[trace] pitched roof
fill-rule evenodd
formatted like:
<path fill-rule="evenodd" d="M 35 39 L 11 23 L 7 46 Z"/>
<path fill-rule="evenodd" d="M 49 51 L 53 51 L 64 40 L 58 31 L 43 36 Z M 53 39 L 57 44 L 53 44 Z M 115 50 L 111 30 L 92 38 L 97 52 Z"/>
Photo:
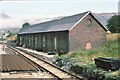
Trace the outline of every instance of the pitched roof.
<path fill-rule="evenodd" d="M 40 23 L 38 24 L 32 25 L 29 27 L 25 29 L 21 29 L 18 33 L 18 34 L 22 34 L 37 33 L 46 32 L 61 31 L 67 31 L 68 29 L 68 31 L 72 28 L 73 28 L 76 23 L 81 21 L 86 15 L 90 13 L 90 11 L 89 11 L 82 13 L 70 16 L 65 17 L 58 19 L 45 22 Z"/>
<path fill-rule="evenodd" d="M 26 29 L 22 29 L 22 30 L 18 32 L 18 34 L 22 34 L 35 33 L 45 32 L 58 31 L 62 31 L 69 30 L 78 20 L 79 22 L 79 18 L 80 20 L 84 15 L 88 13 L 89 12 L 85 12 L 83 13 L 71 16 L 64 17 L 59 19 L 49 21 L 40 23 L 38 24 L 32 25 Z"/>

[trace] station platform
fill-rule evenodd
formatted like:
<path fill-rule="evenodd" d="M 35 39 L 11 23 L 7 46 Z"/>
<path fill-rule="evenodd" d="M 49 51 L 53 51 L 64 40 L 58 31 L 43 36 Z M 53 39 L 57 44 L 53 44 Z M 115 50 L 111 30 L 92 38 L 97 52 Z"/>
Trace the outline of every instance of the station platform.
<path fill-rule="evenodd" d="M 29 52 L 31 52 L 35 54 L 37 54 L 43 56 L 47 58 L 52 58 L 56 55 L 48 55 L 48 53 L 41 52 L 35 51 L 37 50 L 33 50 L 26 48 L 20 47 L 16 47 L 16 48 L 25 50 Z"/>
<path fill-rule="evenodd" d="M 6 54 L 6 53 L 3 49 L 3 45 L 1 43 L 0 46 L 0 54 Z"/>

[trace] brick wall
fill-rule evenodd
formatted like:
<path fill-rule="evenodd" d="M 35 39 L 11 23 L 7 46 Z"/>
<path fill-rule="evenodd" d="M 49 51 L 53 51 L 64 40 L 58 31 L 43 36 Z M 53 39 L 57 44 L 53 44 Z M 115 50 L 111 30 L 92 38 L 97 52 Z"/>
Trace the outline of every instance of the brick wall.
<path fill-rule="evenodd" d="M 79 23 L 69 32 L 69 47 L 70 51 L 77 49 L 82 49 L 86 48 L 87 43 L 91 43 L 92 48 L 97 48 L 101 46 L 106 43 L 106 32 L 96 20 L 89 14 L 90 15 L 88 15 Z M 89 18 L 92 22 L 91 24 L 89 20 Z"/>

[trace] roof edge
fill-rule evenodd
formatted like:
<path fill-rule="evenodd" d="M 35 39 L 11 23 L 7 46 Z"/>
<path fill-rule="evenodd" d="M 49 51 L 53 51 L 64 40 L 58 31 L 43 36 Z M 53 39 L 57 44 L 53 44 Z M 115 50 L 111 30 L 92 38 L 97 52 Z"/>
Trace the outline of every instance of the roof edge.
<path fill-rule="evenodd" d="M 104 29 L 108 32 L 109 31 L 110 32 L 107 27 L 104 27 L 106 26 L 102 24 L 94 15 L 95 14 L 90 13 L 97 21 L 100 25 L 102 25 Z"/>
<path fill-rule="evenodd" d="M 56 32 L 61 32 L 68 31 L 69 33 L 69 30 L 63 30 L 59 31 L 52 31 L 40 32 L 28 33 L 17 33 L 18 35 L 27 34 L 33 34 L 44 33 Z"/>
<path fill-rule="evenodd" d="M 106 31 L 107 33 L 108 31 L 111 32 L 106 28 L 108 27 L 106 27 L 94 16 L 91 11 L 88 11 L 79 21 L 75 23 L 71 29 L 68 30 L 70 31 L 80 22 L 89 14 L 91 14 L 97 21 L 101 26 L 102 24 L 102 26 Z"/>
<path fill-rule="evenodd" d="M 87 12 L 79 21 L 75 23 L 71 29 L 68 30 L 70 31 L 80 22 L 90 13 L 91 13 L 91 11 L 87 11 Z"/>

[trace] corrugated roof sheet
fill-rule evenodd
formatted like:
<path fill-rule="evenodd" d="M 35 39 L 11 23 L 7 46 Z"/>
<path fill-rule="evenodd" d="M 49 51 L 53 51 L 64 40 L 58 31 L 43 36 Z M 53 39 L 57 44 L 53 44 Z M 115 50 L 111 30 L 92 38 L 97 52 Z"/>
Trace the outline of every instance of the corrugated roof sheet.
<path fill-rule="evenodd" d="M 49 21 L 40 23 L 38 24 L 32 25 L 29 27 L 25 29 L 21 29 L 18 34 L 22 34 L 35 33 L 46 32 L 59 31 L 63 31 L 71 29 L 75 23 L 79 21 L 82 17 L 88 13 L 88 11 L 83 13 L 82 13 L 71 16 L 64 17 L 59 19 Z"/>

